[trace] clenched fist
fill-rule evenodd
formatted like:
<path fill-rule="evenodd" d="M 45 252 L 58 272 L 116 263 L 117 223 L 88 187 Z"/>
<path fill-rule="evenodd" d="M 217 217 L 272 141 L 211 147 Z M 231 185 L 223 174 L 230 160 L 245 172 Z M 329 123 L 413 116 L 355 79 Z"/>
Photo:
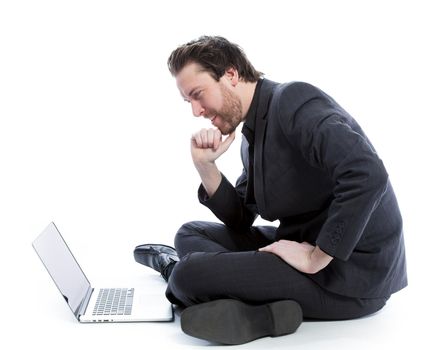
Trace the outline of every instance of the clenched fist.
<path fill-rule="evenodd" d="M 191 140 L 191 153 L 193 161 L 195 165 L 199 164 L 214 163 L 216 159 L 226 151 L 227 151 L 229 147 L 235 138 L 235 131 L 223 140 L 221 132 L 217 129 L 212 128 L 210 129 L 202 129 L 192 135 Z"/>

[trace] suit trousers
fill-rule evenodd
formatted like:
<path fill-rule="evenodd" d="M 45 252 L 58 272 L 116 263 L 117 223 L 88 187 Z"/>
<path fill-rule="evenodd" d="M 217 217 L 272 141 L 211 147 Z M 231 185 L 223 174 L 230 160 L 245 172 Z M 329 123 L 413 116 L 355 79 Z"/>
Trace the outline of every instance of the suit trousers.
<path fill-rule="evenodd" d="M 184 224 L 178 231 L 175 238 L 175 245 L 180 261 L 176 263 L 169 278 L 166 296 L 172 303 L 185 307 L 218 299 L 235 299 L 255 305 L 288 299 L 294 300 L 300 304 L 305 318 L 328 320 L 350 319 L 364 316 L 378 311 L 386 304 L 387 298 L 362 299 L 335 294 L 324 289 L 304 274 L 293 268 L 279 257 L 271 253 L 257 251 L 258 249 L 274 242 L 276 228 L 271 226 L 253 226 L 246 232 L 237 232 L 222 224 L 212 222 L 195 221 Z"/>

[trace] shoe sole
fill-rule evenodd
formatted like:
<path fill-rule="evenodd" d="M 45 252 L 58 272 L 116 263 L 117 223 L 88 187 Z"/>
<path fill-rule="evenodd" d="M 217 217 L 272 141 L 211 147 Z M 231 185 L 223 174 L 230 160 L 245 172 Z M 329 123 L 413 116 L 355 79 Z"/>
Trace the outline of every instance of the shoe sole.
<path fill-rule="evenodd" d="M 183 332 L 191 336 L 213 342 L 231 345 L 236 345 L 246 343 L 259 338 L 267 336 L 278 336 L 293 333 L 295 332 L 303 320 L 302 311 L 298 303 L 292 300 L 285 300 L 257 306 L 252 306 L 237 300 L 229 299 L 222 299 L 189 307 L 184 310 L 181 315 L 181 327 Z"/>

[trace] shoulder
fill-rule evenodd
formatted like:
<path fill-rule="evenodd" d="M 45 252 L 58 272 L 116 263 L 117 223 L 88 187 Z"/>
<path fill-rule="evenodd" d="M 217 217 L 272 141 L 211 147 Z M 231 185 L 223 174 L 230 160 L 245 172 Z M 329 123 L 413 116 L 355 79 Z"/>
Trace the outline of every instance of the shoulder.
<path fill-rule="evenodd" d="M 318 125 L 331 116 L 346 116 L 344 110 L 327 94 L 315 86 L 305 82 L 291 82 L 278 85 L 274 92 L 274 96 L 271 101 L 271 106 L 269 120 L 275 125 L 277 122 L 285 133 L 291 134 L 296 133 L 302 130 L 314 130 Z M 347 117 L 338 117 L 342 119 Z"/>
<path fill-rule="evenodd" d="M 275 91 L 275 103 L 279 103 L 282 107 L 284 105 L 289 113 L 294 113 L 303 105 L 307 102 L 313 99 L 320 98 L 324 98 L 326 95 L 318 88 L 308 83 L 304 82 L 295 81 L 288 83 L 280 84 Z"/>
<path fill-rule="evenodd" d="M 302 114 L 317 115 L 341 113 L 343 111 L 336 101 L 319 88 L 306 82 L 295 81 L 293 82 L 279 84 L 274 91 L 274 95 L 271 101 L 271 107 L 273 111 L 272 114 L 278 114 L 282 117 L 286 117 L 292 119 L 297 114 Z"/>

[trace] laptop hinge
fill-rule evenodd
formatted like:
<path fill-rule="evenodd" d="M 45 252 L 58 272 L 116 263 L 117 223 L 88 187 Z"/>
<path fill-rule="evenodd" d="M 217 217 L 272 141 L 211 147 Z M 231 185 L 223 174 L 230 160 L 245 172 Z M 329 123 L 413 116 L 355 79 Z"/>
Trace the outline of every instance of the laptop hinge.
<path fill-rule="evenodd" d="M 86 310 L 88 306 L 91 296 L 94 290 L 94 288 L 88 288 L 87 292 L 83 300 L 78 309 L 78 317 L 79 319 L 81 315 L 85 315 Z"/>

